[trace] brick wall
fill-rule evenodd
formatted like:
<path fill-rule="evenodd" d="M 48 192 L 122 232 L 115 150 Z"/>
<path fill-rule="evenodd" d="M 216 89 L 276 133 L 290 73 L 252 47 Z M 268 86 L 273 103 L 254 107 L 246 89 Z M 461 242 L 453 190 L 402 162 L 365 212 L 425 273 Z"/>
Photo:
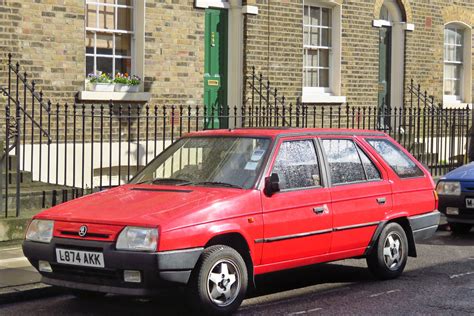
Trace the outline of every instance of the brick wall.
<path fill-rule="evenodd" d="M 9 52 L 13 53 L 13 60 L 22 63 L 22 71 L 27 71 L 36 81 L 39 87 L 44 90 L 45 95 L 53 97 L 57 100 L 70 100 L 74 93 L 83 86 L 85 56 L 84 39 L 84 0 L 72 0 L 67 2 L 60 0 L 51 0 L 46 2 L 38 1 L 20 1 L 0 0 L 0 58 L 2 65 L 0 72 L 1 85 L 6 85 L 6 71 L 5 63 Z"/>
<path fill-rule="evenodd" d="M 246 73 L 253 65 L 272 81 L 272 86 L 284 91 L 291 101 L 301 94 L 303 57 L 302 48 L 302 1 L 277 1 L 257 0 L 250 3 L 259 7 L 259 15 L 247 17 L 245 59 Z M 469 0 L 455 1 L 434 0 L 416 1 L 402 0 L 408 22 L 415 24 L 415 31 L 406 33 L 405 81 L 407 85 L 412 78 L 440 103 L 443 95 L 443 42 L 444 24 L 452 20 L 462 21 L 469 25 L 474 25 L 474 2 Z M 379 19 L 380 10 L 383 0 L 343 0 L 342 5 L 342 30 L 341 91 L 347 98 L 347 102 L 352 105 L 376 105 L 378 100 L 378 43 L 379 29 L 372 26 L 373 19 Z"/>
<path fill-rule="evenodd" d="M 38 88 L 44 91 L 45 97 L 50 98 L 55 102 L 73 102 L 75 93 L 84 89 L 85 65 L 84 22 L 85 7 L 84 0 L 15 1 L 11 0 L 0 0 L 0 58 L 2 62 L 0 70 L 0 85 L 6 85 L 6 62 L 8 53 L 13 52 L 13 62 L 20 61 L 22 71 L 26 71 L 36 80 Z M 151 103 L 168 104 L 185 103 L 198 104 L 202 103 L 203 93 L 202 81 L 204 68 L 204 10 L 194 8 L 194 0 L 146 0 L 145 43 L 145 90 L 152 93 Z"/>
<path fill-rule="evenodd" d="M 156 102 L 162 104 L 183 103 L 202 104 L 203 98 L 204 52 L 204 9 L 195 9 L 193 0 L 148 0 L 146 4 L 145 43 L 145 87 L 153 94 L 152 103 Z"/>
<path fill-rule="evenodd" d="M 271 86 L 276 88 L 290 100 L 294 102 L 297 97 L 301 95 L 302 79 L 303 52 L 302 23 L 302 16 L 303 12 L 302 1 L 279 1 L 257 0 L 254 5 L 258 6 L 259 10 L 259 14 L 255 16 L 249 15 L 245 17 L 244 44 L 244 73 L 249 74 L 252 66 L 255 66 L 257 73 L 261 73 L 271 82 Z"/>

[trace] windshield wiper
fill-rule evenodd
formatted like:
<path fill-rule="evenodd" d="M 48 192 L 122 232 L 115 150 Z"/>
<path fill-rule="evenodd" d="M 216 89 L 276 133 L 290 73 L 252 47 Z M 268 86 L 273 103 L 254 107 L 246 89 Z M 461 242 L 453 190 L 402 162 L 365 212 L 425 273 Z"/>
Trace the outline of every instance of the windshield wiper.
<path fill-rule="evenodd" d="M 152 180 L 148 180 L 140 182 L 137 184 L 149 183 L 153 184 L 164 183 L 168 184 L 169 183 L 177 183 L 174 185 L 188 185 L 192 183 L 191 181 L 185 179 L 173 178 L 156 178 Z"/>
<path fill-rule="evenodd" d="M 191 184 L 196 185 L 214 185 L 228 187 L 243 189 L 242 188 L 241 186 L 229 183 L 216 181 L 203 181 L 201 182 L 196 182 Z"/>

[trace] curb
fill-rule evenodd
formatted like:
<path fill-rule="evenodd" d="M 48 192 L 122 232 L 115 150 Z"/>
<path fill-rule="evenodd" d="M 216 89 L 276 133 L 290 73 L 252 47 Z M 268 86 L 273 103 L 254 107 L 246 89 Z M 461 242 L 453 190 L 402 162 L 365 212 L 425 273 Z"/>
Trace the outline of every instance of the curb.
<path fill-rule="evenodd" d="M 5 304 L 9 304 L 21 301 L 28 300 L 58 295 L 62 292 L 60 288 L 55 287 L 41 283 L 34 283 L 30 284 L 22 285 L 10 287 L 0 289 L 0 305 Z"/>

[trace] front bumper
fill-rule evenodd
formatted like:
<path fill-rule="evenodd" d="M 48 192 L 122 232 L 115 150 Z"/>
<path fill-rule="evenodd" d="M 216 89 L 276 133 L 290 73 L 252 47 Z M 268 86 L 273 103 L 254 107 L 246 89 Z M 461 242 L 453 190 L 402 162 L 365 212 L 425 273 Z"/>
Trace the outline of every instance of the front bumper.
<path fill-rule="evenodd" d="M 156 294 L 161 288 L 182 284 L 187 284 L 192 271 L 204 248 L 198 248 L 152 253 L 123 251 L 115 250 L 115 243 L 61 238 L 53 238 L 51 243 L 47 244 L 29 241 L 23 241 L 23 252 L 33 266 L 38 269 L 38 260 L 48 261 L 51 265 L 53 272 L 41 272 L 43 283 L 70 288 L 118 294 L 144 296 Z M 104 255 L 105 268 L 93 268 L 57 263 L 56 256 L 56 247 L 65 249 L 100 252 Z M 141 274 L 141 283 L 124 282 L 123 275 L 123 270 L 138 270 Z"/>
<path fill-rule="evenodd" d="M 448 223 L 459 223 L 474 224 L 474 208 L 466 208 L 466 198 L 474 198 L 474 193 L 468 193 L 462 192 L 460 196 L 447 196 L 445 195 L 439 196 L 439 211 L 446 215 Z M 450 215 L 446 214 L 446 207 L 451 207 L 458 208 L 460 214 L 456 215 Z"/>

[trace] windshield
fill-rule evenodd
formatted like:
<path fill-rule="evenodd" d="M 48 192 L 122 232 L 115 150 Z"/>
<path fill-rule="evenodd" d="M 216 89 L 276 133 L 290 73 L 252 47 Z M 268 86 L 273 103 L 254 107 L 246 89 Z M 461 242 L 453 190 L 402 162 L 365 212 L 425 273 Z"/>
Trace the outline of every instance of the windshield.
<path fill-rule="evenodd" d="M 202 185 L 231 187 L 249 189 L 254 185 L 270 143 L 270 139 L 262 138 L 226 137 L 191 137 L 181 139 L 154 160 L 132 179 L 130 183 L 142 183 L 182 185 Z"/>

